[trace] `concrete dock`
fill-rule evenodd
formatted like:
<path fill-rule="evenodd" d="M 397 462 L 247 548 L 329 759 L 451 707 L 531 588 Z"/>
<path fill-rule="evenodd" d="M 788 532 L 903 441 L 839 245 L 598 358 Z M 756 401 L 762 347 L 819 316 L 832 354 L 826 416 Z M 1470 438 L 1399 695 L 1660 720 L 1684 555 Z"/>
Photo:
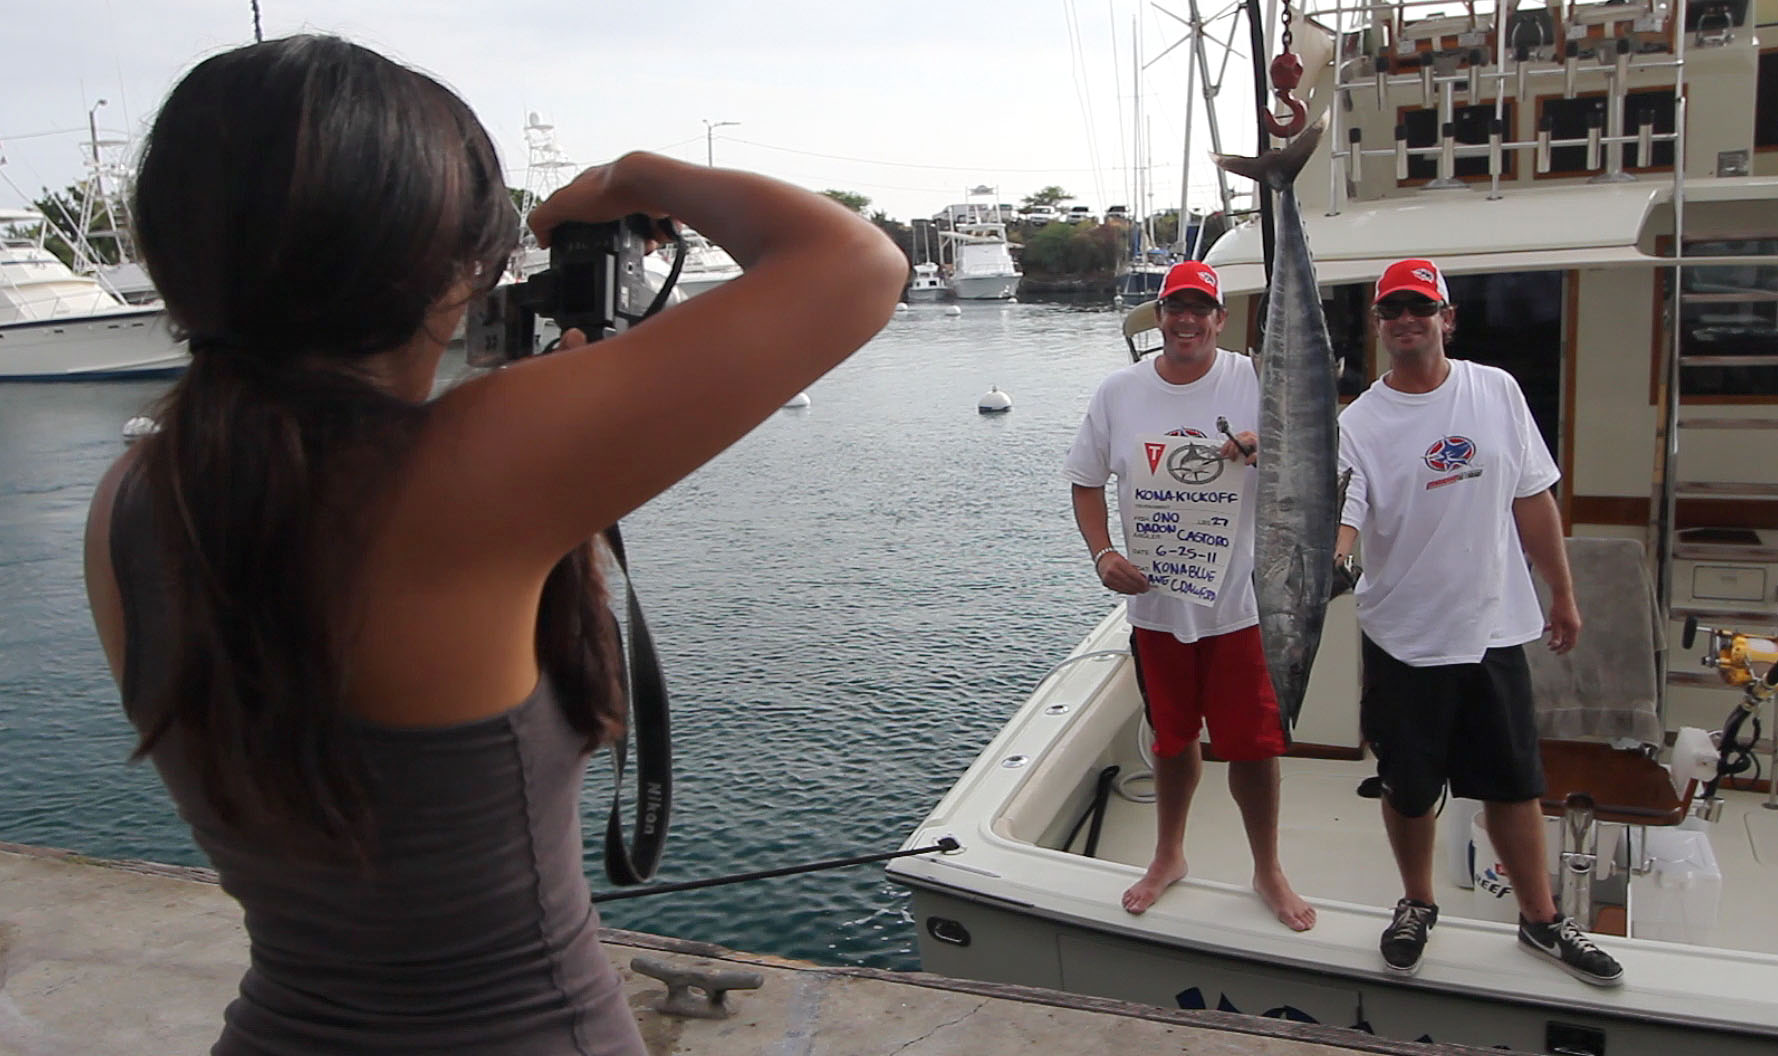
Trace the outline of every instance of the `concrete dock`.
<path fill-rule="evenodd" d="M 1218 1012 L 1172 1010 L 1044 990 L 867 969 L 823 966 L 632 932 L 608 930 L 604 937 L 653 1056 L 871 1056 L 945 1054 L 1028 1056 L 1053 1053 L 1190 1054 L 1194 1056 L 1336 1056 L 1354 1052 L 1423 1056 L 1479 1056 L 1484 1050 L 1383 1040 L 1361 1032 Z M 70 852 L 0 843 L 0 1056 L 153 1056 L 207 1053 L 247 961 L 247 946 L 238 908 L 207 870 L 87 858 Z M 685 967 L 758 973 L 763 987 L 729 992 L 733 1016 L 720 1020 L 680 1018 L 654 1009 L 666 985 L 631 969 L 637 956 Z"/>

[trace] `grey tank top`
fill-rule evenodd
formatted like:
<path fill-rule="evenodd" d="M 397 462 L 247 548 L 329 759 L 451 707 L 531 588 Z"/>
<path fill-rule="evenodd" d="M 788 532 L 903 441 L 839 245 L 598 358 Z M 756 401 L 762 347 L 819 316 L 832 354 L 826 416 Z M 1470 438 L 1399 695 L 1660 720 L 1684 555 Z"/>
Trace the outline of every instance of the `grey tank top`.
<path fill-rule="evenodd" d="M 617 975 L 597 939 L 598 922 L 584 873 L 578 799 L 587 758 L 583 738 L 566 720 L 546 679 L 525 701 L 497 716 L 449 727 L 410 730 L 355 723 L 369 767 L 378 846 L 371 870 L 294 860 L 277 842 L 221 823 L 202 797 L 197 776 L 172 737 L 164 738 L 151 757 L 183 820 L 219 874 L 220 884 L 243 908 L 251 958 L 211 1056 L 288 1056 L 324 1053 L 519 1056 L 641 1056 L 646 1052 Z M 111 552 L 125 616 L 124 707 L 129 715 L 168 674 L 176 629 L 154 537 L 148 488 L 130 471 L 118 492 L 111 523 Z"/>

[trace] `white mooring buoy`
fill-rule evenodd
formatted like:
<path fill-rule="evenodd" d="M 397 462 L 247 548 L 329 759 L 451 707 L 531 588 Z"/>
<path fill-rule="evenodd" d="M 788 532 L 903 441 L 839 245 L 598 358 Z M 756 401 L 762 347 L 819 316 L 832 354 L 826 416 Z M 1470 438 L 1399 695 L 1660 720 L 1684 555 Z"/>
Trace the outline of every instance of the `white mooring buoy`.
<path fill-rule="evenodd" d="M 945 315 L 949 317 L 955 317 L 962 315 L 962 309 L 956 305 L 950 305 L 945 310 Z"/>
<path fill-rule="evenodd" d="M 997 414 L 1009 412 L 1012 407 L 1012 396 L 992 386 L 989 392 L 981 396 L 978 402 L 978 411 L 982 414 Z"/>
<path fill-rule="evenodd" d="M 898 302 L 895 307 L 895 312 L 905 312 L 910 310 L 909 305 L 905 302 Z"/>
<path fill-rule="evenodd" d="M 806 392 L 799 392 L 792 397 L 783 404 L 783 408 L 805 408 L 810 406 L 811 401 Z"/>
<path fill-rule="evenodd" d="M 159 425 L 153 418 L 145 415 L 130 417 L 121 428 L 121 436 L 126 444 L 130 444 L 142 438 L 159 431 Z"/>

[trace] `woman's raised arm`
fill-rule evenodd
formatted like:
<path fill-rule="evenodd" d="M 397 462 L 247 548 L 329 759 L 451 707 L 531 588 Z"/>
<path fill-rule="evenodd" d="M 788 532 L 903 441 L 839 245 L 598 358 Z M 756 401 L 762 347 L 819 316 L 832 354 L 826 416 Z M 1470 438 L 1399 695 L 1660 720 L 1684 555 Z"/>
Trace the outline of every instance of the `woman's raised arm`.
<path fill-rule="evenodd" d="M 572 546 L 656 495 L 730 445 L 866 342 L 889 320 L 908 269 L 905 256 L 872 224 L 827 198 L 752 173 L 695 166 L 648 154 L 630 154 L 607 166 L 590 169 L 534 210 L 532 221 L 542 239 L 563 220 L 602 222 L 637 212 L 681 218 L 728 250 L 745 268 L 744 274 L 608 340 L 523 361 L 460 387 L 440 399 L 418 450 L 405 499 L 457 544 L 484 554 L 496 548 L 542 570 Z"/>

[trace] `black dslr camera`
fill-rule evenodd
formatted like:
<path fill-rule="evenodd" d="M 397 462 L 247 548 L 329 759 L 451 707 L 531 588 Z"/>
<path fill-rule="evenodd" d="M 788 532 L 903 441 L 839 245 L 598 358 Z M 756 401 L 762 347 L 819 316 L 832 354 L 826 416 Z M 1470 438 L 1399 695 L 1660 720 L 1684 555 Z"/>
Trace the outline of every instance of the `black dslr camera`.
<path fill-rule="evenodd" d="M 552 229 L 549 267 L 522 281 L 496 286 L 487 296 L 471 304 L 466 322 L 467 359 L 475 367 L 494 367 L 551 349 L 537 347 L 536 319 L 540 316 L 553 321 L 561 331 L 580 329 L 591 343 L 628 329 L 663 305 L 677 277 L 678 261 L 658 295 L 648 282 L 643 265 L 650 240 L 682 242 L 668 222 L 657 222 L 639 213 L 599 225 L 572 221 Z"/>

